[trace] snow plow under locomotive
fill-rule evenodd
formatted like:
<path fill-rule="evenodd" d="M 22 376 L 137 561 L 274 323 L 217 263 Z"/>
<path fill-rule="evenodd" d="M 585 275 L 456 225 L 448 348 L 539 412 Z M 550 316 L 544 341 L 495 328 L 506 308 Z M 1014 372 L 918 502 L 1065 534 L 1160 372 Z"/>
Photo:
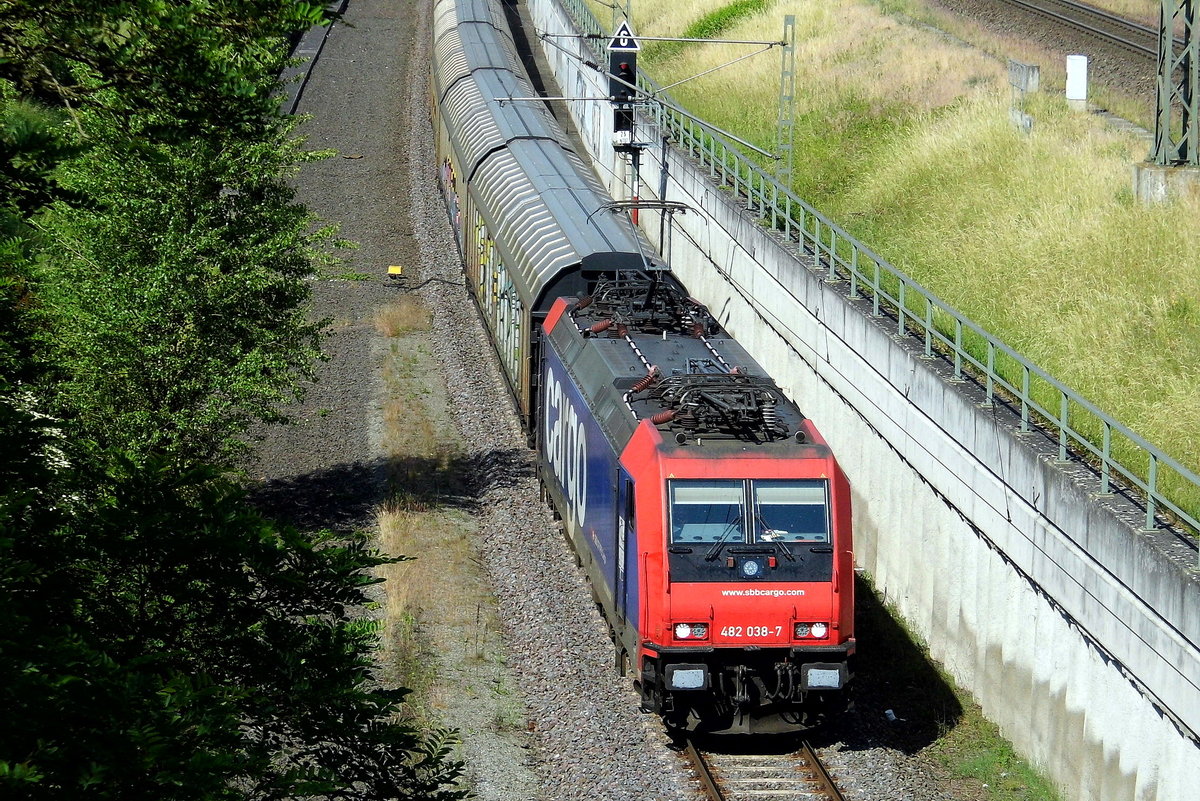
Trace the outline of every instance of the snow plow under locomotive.
<path fill-rule="evenodd" d="M 484 318 L 521 416 L 537 447 L 543 484 L 587 573 L 613 635 L 619 666 L 632 666 L 644 708 L 661 714 L 669 725 L 710 730 L 760 730 L 799 726 L 843 704 L 854 650 L 852 538 L 849 485 L 821 435 L 758 365 L 677 282 L 623 213 L 610 213 L 611 201 L 543 104 L 504 102 L 504 98 L 533 96 L 501 9 L 488 0 L 438 0 L 435 6 L 433 95 L 442 187 L 464 259 L 467 281 Z"/>

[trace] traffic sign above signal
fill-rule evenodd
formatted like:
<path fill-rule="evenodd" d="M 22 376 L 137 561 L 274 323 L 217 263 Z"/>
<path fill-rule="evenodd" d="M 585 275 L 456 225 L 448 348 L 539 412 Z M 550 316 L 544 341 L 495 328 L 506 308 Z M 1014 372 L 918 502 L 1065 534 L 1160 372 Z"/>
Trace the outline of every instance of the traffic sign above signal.
<path fill-rule="evenodd" d="M 620 52 L 636 52 L 640 50 L 640 46 L 631 29 L 628 21 L 623 21 L 616 30 L 608 46 L 608 50 Z"/>

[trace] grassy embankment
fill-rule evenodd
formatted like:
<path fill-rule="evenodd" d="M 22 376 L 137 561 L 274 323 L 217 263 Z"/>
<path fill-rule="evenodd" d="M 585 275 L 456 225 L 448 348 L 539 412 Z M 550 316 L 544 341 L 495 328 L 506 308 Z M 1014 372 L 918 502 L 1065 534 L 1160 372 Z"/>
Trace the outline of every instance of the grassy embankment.
<path fill-rule="evenodd" d="M 1090 0 L 1089 5 L 1147 25 L 1153 26 L 1158 24 L 1161 6 L 1160 0 Z"/>
<path fill-rule="evenodd" d="M 1146 157 L 1146 143 L 1107 127 L 1101 119 L 1071 112 L 1055 88 L 1063 84 L 1062 67 L 1030 45 L 983 34 L 957 22 L 956 36 L 979 40 L 987 50 L 971 49 L 911 22 L 941 20 L 913 0 L 781 0 L 731 5 L 768 10 L 731 19 L 722 0 L 636 6 L 635 32 L 645 35 L 691 35 L 719 17 L 722 37 L 777 40 L 784 13 L 798 17 L 795 191 L 943 299 L 1194 472 L 1200 472 L 1200 406 L 1191 395 L 1200 373 L 1200 235 L 1195 227 L 1200 197 L 1145 209 L 1131 196 L 1131 164 Z M 769 148 L 774 145 L 779 69 L 777 56 L 767 55 L 679 86 L 672 93 L 692 111 Z M 647 45 L 639 64 L 663 83 L 671 83 L 731 58 L 731 46 Z M 1011 96 L 1003 60 L 988 53 L 1043 63 L 1043 93 L 1028 98 L 1025 109 L 1036 119 L 1033 135 L 1020 134 L 1007 120 Z M 1169 475 L 1159 480 L 1184 508 L 1200 513 L 1200 496 Z M 1118 436 L 1114 444 L 1126 464 L 1139 465 L 1133 450 Z M 1106 105 L 1133 109 L 1142 101 L 1112 98 Z M 1057 408 L 1057 397 L 1045 396 L 1047 406 Z"/>
<path fill-rule="evenodd" d="M 483 716 L 467 716 L 468 725 L 486 726 L 498 732 L 523 730 L 524 706 L 504 677 L 500 627 L 471 540 L 477 532 L 463 488 L 463 448 L 448 418 L 446 393 L 431 384 L 430 377 L 440 375 L 429 349 L 430 312 L 412 296 L 400 296 L 396 303 L 380 308 L 375 319 L 376 330 L 385 338 L 390 352 L 385 364 L 381 438 L 388 462 L 388 501 L 378 514 L 380 546 L 386 553 L 407 555 L 410 560 L 384 567 L 380 614 L 385 628 L 383 661 L 402 684 L 413 689 L 418 724 L 433 727 L 464 719 L 462 706 L 483 710 Z"/>

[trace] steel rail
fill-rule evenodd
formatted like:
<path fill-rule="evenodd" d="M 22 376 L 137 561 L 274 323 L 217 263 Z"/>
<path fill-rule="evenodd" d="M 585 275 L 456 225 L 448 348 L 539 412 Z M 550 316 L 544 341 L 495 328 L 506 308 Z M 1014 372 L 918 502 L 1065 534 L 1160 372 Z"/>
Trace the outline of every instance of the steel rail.
<path fill-rule="evenodd" d="M 828 772 L 808 741 L 804 740 L 801 745 L 800 755 L 811 766 L 815 778 L 822 785 L 822 789 L 832 801 L 846 801 L 843 795 L 839 790 Z"/>
<path fill-rule="evenodd" d="M 793 782 L 795 773 L 804 776 L 803 783 L 817 786 L 812 790 L 757 788 L 742 791 L 743 796 L 759 797 L 769 795 L 792 797 L 792 792 L 805 798 L 819 796 L 825 801 L 847 801 L 808 741 L 802 741 L 798 749 L 790 754 L 773 754 L 757 756 L 741 755 L 742 759 L 773 761 L 778 760 L 778 777 L 766 775 L 740 781 L 760 782 L 764 785 Z M 687 737 L 683 751 L 701 783 L 701 790 L 710 801 L 735 801 L 738 796 L 738 789 L 722 787 L 721 770 L 715 770 L 710 759 L 697 746 L 693 738 Z M 726 782 L 738 783 L 739 779 L 730 779 Z"/>
<path fill-rule="evenodd" d="M 1158 56 L 1159 30 L 1072 0 L 1001 0 L 1009 5 L 1055 20 L 1075 29 L 1148 58 L 1156 60 Z M 1124 33 L 1113 33 L 1097 26 L 1101 22 Z M 1135 41 L 1127 36 L 1145 39 L 1148 44 Z M 1059 8 L 1071 13 L 1062 13 L 1054 8 Z M 1182 45 L 1182 40 L 1176 39 L 1177 44 Z"/>
<path fill-rule="evenodd" d="M 708 764 L 692 739 L 688 738 L 685 745 L 684 754 L 693 766 L 702 785 L 702 790 L 711 801 L 726 801 L 725 797 L 712 773 Z"/>

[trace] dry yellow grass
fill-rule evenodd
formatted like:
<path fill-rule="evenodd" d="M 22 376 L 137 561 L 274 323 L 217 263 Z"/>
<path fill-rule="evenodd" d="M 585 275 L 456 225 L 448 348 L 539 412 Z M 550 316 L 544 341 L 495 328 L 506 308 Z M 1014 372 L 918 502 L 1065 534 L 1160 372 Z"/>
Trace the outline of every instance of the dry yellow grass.
<path fill-rule="evenodd" d="M 454 592 L 466 592 L 470 586 L 480 593 L 478 579 L 460 580 L 465 571 L 471 571 L 470 548 L 463 534 L 469 524 L 461 514 L 417 504 L 392 503 L 377 514 L 380 548 L 388 554 L 410 556 L 407 561 L 381 567 L 377 574 L 385 578 L 383 608 L 386 623 L 385 654 L 412 672 L 431 646 L 416 636 L 420 621 L 432 615 L 444 623 L 468 624 L 463 611 L 472 604 L 445 604 L 447 590 L 455 584 Z"/>
<path fill-rule="evenodd" d="M 1161 4 L 1160 0 L 1088 0 L 1088 4 L 1097 8 L 1109 11 L 1132 20 L 1154 25 L 1158 24 Z"/>
<path fill-rule="evenodd" d="M 782 32 L 782 15 L 795 14 L 797 27 L 796 85 L 813 89 L 797 92 L 797 115 L 825 111 L 836 117 L 848 95 L 867 105 L 882 107 L 903 104 L 922 111 L 947 105 L 963 94 L 963 87 L 1004 81 L 1004 66 L 980 53 L 891 17 L 880 15 L 875 9 L 856 0 L 787 0 L 773 4 L 770 13 L 752 16 L 727 33 L 731 39 L 778 40 Z M 778 100 L 779 56 L 776 50 L 681 87 L 677 94 L 715 98 L 737 98 L 736 105 L 774 111 Z M 745 46 L 705 45 L 689 47 L 667 64 L 650 63 L 657 79 L 669 84 L 749 51 Z M 690 3 L 662 4 L 644 24 L 639 16 L 639 32 L 649 35 L 675 35 L 704 11 L 720 7 L 718 2 L 694 0 Z M 732 102 L 724 106 L 736 114 Z M 774 113 L 767 124 L 774 125 Z"/>
<path fill-rule="evenodd" d="M 391 678 L 415 691 L 408 709 L 419 725 L 445 725 L 450 720 L 462 720 L 464 706 L 481 712 L 496 729 L 524 729 L 523 707 L 502 674 L 503 650 L 494 599 L 490 597 L 474 546 L 479 531 L 463 502 L 466 465 L 428 341 L 429 311 L 412 297 L 404 297 L 377 316 L 379 333 L 389 336 L 390 349 L 385 364 L 381 439 L 387 458 L 388 500 L 377 513 L 378 545 L 386 554 L 408 556 L 407 561 L 381 567 L 376 574 L 384 579 L 379 599 L 383 628 L 384 661 Z M 482 686 L 477 680 L 482 669 L 493 679 Z"/>
<path fill-rule="evenodd" d="M 417 297 L 409 295 L 401 295 L 392 303 L 378 309 L 374 318 L 376 330 L 384 336 L 393 337 L 403 333 L 428 329 L 430 322 L 430 313 Z"/>
<path fill-rule="evenodd" d="M 427 571 L 421 570 L 419 560 L 410 560 L 377 568 L 377 575 L 385 580 L 384 587 L 383 614 L 386 625 L 386 635 L 384 639 L 385 655 L 389 661 L 406 662 L 414 657 L 418 647 L 413 641 L 415 624 L 420 612 L 419 599 L 428 594 Z M 380 549 L 391 556 L 412 553 L 416 534 L 422 530 L 422 514 L 397 509 L 380 512 L 377 516 Z"/>
<path fill-rule="evenodd" d="M 1200 443 L 1189 432 L 1200 431 L 1200 407 L 1191 396 L 1200 372 L 1200 241 L 1194 226 L 1200 202 L 1185 200 L 1160 208 L 1145 208 L 1132 200 L 1130 189 L 1130 141 L 1046 97 L 1034 108 L 1038 122 L 1032 137 L 1021 135 L 1007 123 L 1007 98 L 982 96 L 956 115 L 935 123 L 885 149 L 871 173 L 840 206 L 844 213 L 856 215 L 871 242 L 882 239 L 884 250 L 927 285 L 1069 385 L 1083 390 L 1102 407 L 1189 464 L 1200 464 Z"/>
<path fill-rule="evenodd" d="M 423 686 L 421 646 L 413 636 L 427 601 L 436 594 L 425 559 L 436 544 L 461 540 L 462 516 L 437 505 L 441 484 L 451 481 L 456 444 L 444 425 L 444 397 L 432 390 L 428 378 L 432 371 L 425 337 L 431 323 L 428 309 L 418 298 L 406 295 L 376 312 L 376 329 L 392 339 L 390 355 L 384 366 L 385 395 L 382 407 L 382 443 L 388 458 L 388 500 L 377 514 L 379 546 L 387 554 L 410 556 L 411 560 L 381 567 L 377 574 L 384 578 L 382 607 L 385 626 L 385 655 L 418 687 Z"/>

